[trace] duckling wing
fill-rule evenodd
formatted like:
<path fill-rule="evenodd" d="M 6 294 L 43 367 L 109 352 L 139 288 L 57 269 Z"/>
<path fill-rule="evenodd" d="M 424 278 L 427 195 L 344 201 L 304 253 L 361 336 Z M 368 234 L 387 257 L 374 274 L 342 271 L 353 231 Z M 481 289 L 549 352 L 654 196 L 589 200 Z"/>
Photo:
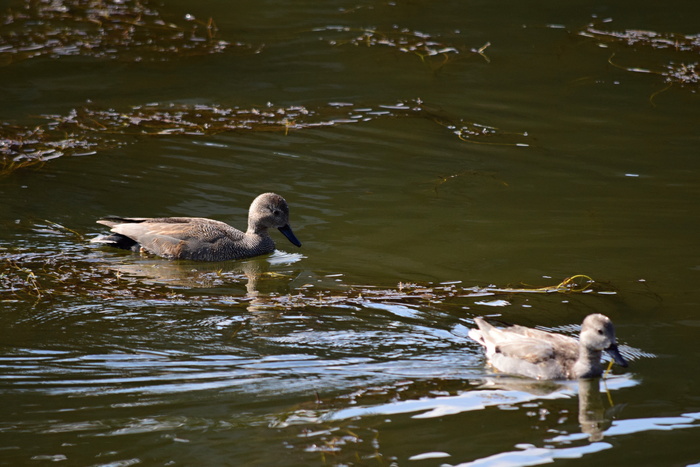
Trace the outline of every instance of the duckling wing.
<path fill-rule="evenodd" d="M 538 339 L 520 338 L 499 342 L 495 347 L 495 354 L 499 354 L 504 357 L 528 362 L 534 364 L 539 364 L 551 360 L 556 357 L 554 347 L 549 343 Z"/>
<path fill-rule="evenodd" d="M 486 355 L 494 364 L 498 361 L 526 361 L 532 363 L 538 363 L 553 358 L 554 352 L 552 343 L 538 335 L 539 331 L 530 336 L 527 331 L 536 331 L 532 329 L 520 326 L 512 326 L 500 329 L 493 326 L 481 318 L 475 318 L 478 329 L 471 329 L 468 336 L 486 347 Z"/>
<path fill-rule="evenodd" d="M 514 325 L 506 328 L 508 331 L 514 333 L 531 338 L 543 340 L 554 343 L 556 345 L 562 344 L 565 345 L 572 344 L 576 345 L 577 341 L 575 338 L 561 334 L 528 327 L 518 325 Z"/>
<path fill-rule="evenodd" d="M 509 332 L 525 337 L 547 342 L 559 349 L 565 349 L 572 352 L 578 352 L 578 341 L 576 338 L 557 333 L 550 332 L 546 331 L 517 325 L 513 325 L 505 329 Z"/>

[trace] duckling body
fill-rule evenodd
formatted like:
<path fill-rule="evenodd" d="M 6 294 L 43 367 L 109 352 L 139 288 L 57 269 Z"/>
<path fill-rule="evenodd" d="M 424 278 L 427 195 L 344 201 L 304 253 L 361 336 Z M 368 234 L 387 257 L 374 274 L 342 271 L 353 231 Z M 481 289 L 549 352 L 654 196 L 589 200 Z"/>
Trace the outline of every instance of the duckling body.
<path fill-rule="evenodd" d="M 591 314 L 584 319 L 579 340 L 563 335 L 517 325 L 501 329 L 496 328 L 481 318 L 473 319 L 479 328 L 470 330 L 469 337 L 485 347 L 485 352 L 490 364 L 500 372 L 546 380 L 592 378 L 602 376 L 603 370 L 601 363 L 602 352 L 607 351 L 617 364 L 626 367 L 627 363 L 618 351 L 614 327 L 611 320 L 602 314 Z"/>
<path fill-rule="evenodd" d="M 247 231 L 243 232 L 225 223 L 211 219 L 195 217 L 142 218 L 106 217 L 96 221 L 111 228 L 112 234 L 95 238 L 92 242 L 105 244 L 119 248 L 147 252 L 168 259 L 180 259 L 200 261 L 223 261 L 247 258 L 270 253 L 275 250 L 275 244 L 268 231 L 271 227 L 279 229 L 292 244 L 302 246 L 289 225 L 289 208 L 283 197 L 273 193 L 265 193 L 258 196 L 250 206 Z"/>

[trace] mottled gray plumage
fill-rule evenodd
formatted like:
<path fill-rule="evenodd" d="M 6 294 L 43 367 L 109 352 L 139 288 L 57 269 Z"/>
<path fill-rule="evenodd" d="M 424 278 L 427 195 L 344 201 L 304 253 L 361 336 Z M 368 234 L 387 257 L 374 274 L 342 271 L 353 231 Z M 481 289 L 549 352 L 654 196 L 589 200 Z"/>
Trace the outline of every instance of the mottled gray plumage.
<path fill-rule="evenodd" d="M 618 351 L 613 323 L 609 318 L 601 314 L 590 314 L 583 320 L 579 340 L 571 337 L 517 325 L 500 329 L 496 328 L 481 318 L 474 318 L 479 329 L 471 329 L 468 336 L 485 347 L 485 352 L 490 364 L 497 370 L 506 373 L 546 380 L 587 378 L 600 377 L 604 371 L 601 362 L 602 351 L 607 351 L 618 365 L 626 367 L 627 363 Z"/>
<path fill-rule="evenodd" d="M 289 208 L 283 197 L 273 193 L 265 193 L 258 196 L 249 207 L 248 228 L 245 233 L 222 222 L 205 218 L 186 217 L 144 218 L 105 217 L 96 222 L 110 227 L 113 234 L 98 237 L 90 241 L 135 251 L 145 251 L 169 259 L 183 259 L 201 261 L 221 261 L 247 258 L 272 252 L 275 248 L 275 244 L 267 229 L 278 228 L 295 246 L 302 246 L 289 225 Z"/>

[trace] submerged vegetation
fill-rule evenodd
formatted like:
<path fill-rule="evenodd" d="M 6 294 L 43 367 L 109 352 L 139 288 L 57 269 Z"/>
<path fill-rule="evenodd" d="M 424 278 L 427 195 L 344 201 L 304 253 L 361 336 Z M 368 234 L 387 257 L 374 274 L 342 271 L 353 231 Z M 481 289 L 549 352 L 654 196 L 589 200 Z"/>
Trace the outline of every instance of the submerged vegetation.
<path fill-rule="evenodd" d="M 152 1 L 144 0 L 105 1 L 100 0 L 24 0 L 19 6 L 7 10 L 0 18 L 3 25 L 0 35 L 0 66 L 38 57 L 82 56 L 131 62 L 152 61 L 161 61 L 175 58 L 219 53 L 231 47 L 251 48 L 246 44 L 223 41 L 216 38 L 217 28 L 212 18 L 202 22 L 190 15 L 178 23 L 167 20 Z"/>
<path fill-rule="evenodd" d="M 55 246 L 47 252 L 19 247 L 0 248 L 0 296 L 5 301 L 22 300 L 37 301 L 83 298 L 187 301 L 191 299 L 201 302 L 226 305 L 247 304 L 258 309 L 283 310 L 301 310 L 320 307 L 349 307 L 366 306 L 375 303 L 420 304 L 443 304 L 451 300 L 483 301 L 494 300 L 494 306 L 501 306 L 502 299 L 524 294 L 614 294 L 615 290 L 610 286 L 583 275 L 572 276 L 557 284 L 542 287 L 521 284 L 516 286 L 462 286 L 459 281 L 434 284 L 400 283 L 390 288 L 338 283 L 336 275 L 330 275 L 334 286 L 319 288 L 307 283 L 297 286 L 287 294 L 262 292 L 267 281 L 280 282 L 290 281 L 294 273 L 268 271 L 269 264 L 265 261 L 245 261 L 214 265 L 208 263 L 176 262 L 158 260 L 154 264 L 139 262 L 139 256 L 129 255 L 137 262 L 120 260 L 114 263 L 97 259 L 92 248 L 87 247 L 83 235 L 53 222 L 45 221 L 32 226 L 32 231 L 68 242 L 63 247 Z M 203 295 L 196 290 L 224 284 L 244 287 L 240 296 Z"/>
<path fill-rule="evenodd" d="M 506 133 L 491 127 L 448 116 L 416 100 L 390 105 L 360 106 L 348 103 L 331 103 L 314 108 L 299 106 L 279 107 L 271 105 L 252 108 L 227 108 L 215 105 L 183 105 L 151 104 L 118 110 L 89 107 L 74 110 L 65 115 L 47 115 L 30 127 L 0 122 L 0 176 L 25 167 L 38 167 L 51 159 L 66 155 L 85 155 L 97 153 L 125 142 L 124 135 L 181 135 L 200 136 L 232 131 L 288 131 L 389 118 L 417 117 L 430 119 L 447 128 L 462 140 L 475 143 L 525 145 L 526 134 Z M 68 56 L 78 56 L 127 62 L 150 62 L 174 60 L 235 50 L 257 53 L 262 49 L 246 43 L 218 39 L 216 24 L 212 18 L 202 21 L 187 13 L 182 20 L 171 19 L 160 11 L 163 5 L 156 0 L 20 0 L 0 16 L 0 65 L 8 65 L 39 57 L 58 58 Z M 403 53 L 415 54 L 434 69 L 464 57 L 477 57 L 489 62 L 485 53 L 488 43 L 477 49 L 466 48 L 417 31 L 396 27 L 387 31 L 369 28 L 321 27 L 312 31 L 321 34 L 332 45 L 350 44 L 371 47 L 388 47 Z"/>
<path fill-rule="evenodd" d="M 188 301 L 192 293 L 184 294 L 180 287 L 168 287 L 168 280 L 154 280 L 97 262 L 86 257 L 81 258 L 68 254 L 41 253 L 26 251 L 6 251 L 0 254 L 0 292 L 5 301 L 15 299 L 53 300 L 61 297 L 70 298 L 88 297 L 111 300 L 123 298 L 127 299 Z M 365 306 L 373 303 L 438 304 L 455 299 L 484 300 L 523 294 L 560 293 L 566 294 L 587 293 L 614 293 L 610 286 L 583 276 L 574 276 L 552 286 L 540 287 L 520 285 L 515 287 L 481 286 L 463 287 L 455 283 L 431 284 L 399 283 L 396 287 L 390 288 L 356 285 L 346 285 L 333 290 L 318 290 L 310 286 L 300 286 L 289 294 L 260 294 L 250 290 L 240 296 L 196 296 L 197 302 L 232 305 L 249 303 L 257 309 L 282 310 L 303 310 L 307 308 Z M 256 272 L 255 276 L 241 271 L 204 270 L 198 273 L 190 268 L 187 279 L 191 290 L 224 283 L 246 285 L 272 279 L 279 280 L 283 275 L 270 272 Z"/>
<path fill-rule="evenodd" d="M 654 70 L 636 67 L 625 67 L 613 61 L 615 53 L 607 60 L 610 64 L 618 68 L 631 72 L 657 75 L 662 77 L 667 86 L 651 95 L 650 100 L 653 105 L 653 99 L 659 94 L 669 89 L 673 86 L 686 87 L 692 92 L 696 92 L 700 81 L 700 69 L 697 63 L 689 64 L 672 62 L 664 65 L 662 70 Z"/>
<path fill-rule="evenodd" d="M 508 133 L 495 128 L 453 117 L 418 100 L 413 100 L 389 105 L 361 106 L 349 103 L 331 103 L 314 108 L 301 106 L 278 107 L 271 104 L 262 107 L 246 108 L 199 105 L 152 104 L 133 107 L 123 112 L 111 109 L 106 110 L 87 107 L 72 111 L 66 115 L 44 115 L 44 123 L 30 127 L 0 124 L 0 175 L 25 167 L 42 164 L 50 159 L 65 155 L 84 155 L 91 154 L 125 143 L 126 135 L 147 136 L 174 135 L 203 136 L 227 132 L 288 132 L 296 130 L 319 128 L 391 118 L 425 118 L 445 127 L 463 141 L 486 144 L 503 144 L 527 146 L 527 135 L 522 133 Z"/>
<path fill-rule="evenodd" d="M 114 146 L 114 142 L 101 139 L 89 134 L 75 134 L 57 129 L 55 125 L 42 125 L 31 127 L 25 127 L 16 125 L 0 124 L 0 175 L 6 175 L 20 169 L 30 167 L 38 167 L 50 160 L 65 155 L 84 155 L 93 154 L 99 149 L 104 149 Z"/>
<path fill-rule="evenodd" d="M 481 58 L 487 62 L 491 62 L 484 52 L 491 44 L 487 43 L 478 48 L 469 48 L 459 45 L 448 44 L 425 33 L 395 26 L 389 30 L 381 30 L 374 28 L 355 28 L 339 26 L 314 29 L 318 32 L 343 34 L 349 33 L 352 37 L 346 37 L 327 39 L 330 44 L 336 46 L 349 45 L 369 47 L 386 47 L 404 53 L 415 55 L 434 70 L 438 70 L 447 64 L 462 58 L 475 57 Z"/>
<path fill-rule="evenodd" d="M 232 49 L 258 53 L 263 46 L 254 47 L 242 41 L 232 42 L 217 38 L 218 30 L 213 18 L 202 21 L 189 14 L 179 21 L 170 21 L 159 9 L 163 6 L 155 0 L 127 0 L 119 1 L 85 0 L 24 0 L 0 16 L 3 29 L 0 33 L 0 66 L 38 57 L 82 56 L 131 62 L 160 61 L 224 52 Z M 323 26 L 311 31 L 335 37 L 325 39 L 333 46 L 349 44 L 370 47 L 388 47 L 403 53 L 413 54 L 436 70 L 451 62 L 466 57 L 480 57 L 489 62 L 485 52 L 489 42 L 478 48 L 468 48 L 458 44 L 448 44 L 441 39 L 422 32 L 396 26 L 388 30 L 339 26 Z"/>
<path fill-rule="evenodd" d="M 688 57 L 692 60 L 697 60 L 700 53 L 700 34 L 687 35 L 676 33 L 661 33 L 652 31 L 638 30 L 609 31 L 597 24 L 590 24 L 576 32 L 580 36 L 593 39 L 606 48 L 616 46 L 637 51 L 647 52 L 652 51 L 670 51 L 682 58 Z M 616 54 L 614 51 L 608 60 L 611 65 L 629 72 L 652 74 L 662 77 L 666 87 L 654 93 L 650 98 L 653 104 L 653 98 L 672 87 L 681 87 L 697 93 L 700 83 L 700 68 L 697 61 L 690 61 L 686 62 L 678 60 L 668 62 L 654 69 L 623 65 L 614 59 Z"/>
<path fill-rule="evenodd" d="M 638 30 L 610 31 L 604 29 L 598 25 L 594 24 L 589 24 L 577 33 L 581 36 L 592 38 L 601 43 L 610 44 L 620 44 L 632 47 L 643 48 L 647 48 L 659 50 L 665 49 L 684 52 L 700 53 L 700 34 L 692 35 L 686 35 L 675 33 L 660 33 L 652 31 Z"/>

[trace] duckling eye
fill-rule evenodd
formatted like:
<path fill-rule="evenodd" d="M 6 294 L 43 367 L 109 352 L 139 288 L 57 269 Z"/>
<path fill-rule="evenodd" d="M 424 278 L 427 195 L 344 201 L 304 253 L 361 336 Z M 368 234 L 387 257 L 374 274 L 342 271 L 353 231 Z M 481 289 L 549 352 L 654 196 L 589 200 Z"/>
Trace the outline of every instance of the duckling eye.
<path fill-rule="evenodd" d="M 599 329 L 597 330 L 598 334 L 602 336 L 604 333 L 602 329 Z"/>

